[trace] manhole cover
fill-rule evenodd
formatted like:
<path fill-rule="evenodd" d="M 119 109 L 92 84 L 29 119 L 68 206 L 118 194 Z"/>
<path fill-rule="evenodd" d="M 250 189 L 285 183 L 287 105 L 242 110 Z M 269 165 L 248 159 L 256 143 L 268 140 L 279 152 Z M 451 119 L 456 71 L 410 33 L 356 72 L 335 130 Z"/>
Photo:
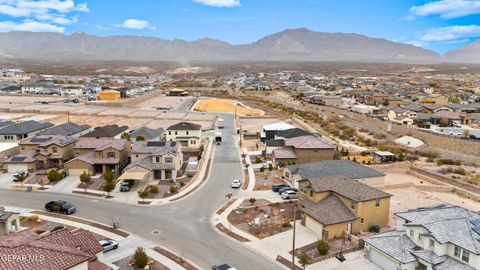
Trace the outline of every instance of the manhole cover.
<path fill-rule="evenodd" d="M 159 232 L 161 231 L 155 230 L 151 232 L 153 235 L 157 235 L 161 233 Z"/>

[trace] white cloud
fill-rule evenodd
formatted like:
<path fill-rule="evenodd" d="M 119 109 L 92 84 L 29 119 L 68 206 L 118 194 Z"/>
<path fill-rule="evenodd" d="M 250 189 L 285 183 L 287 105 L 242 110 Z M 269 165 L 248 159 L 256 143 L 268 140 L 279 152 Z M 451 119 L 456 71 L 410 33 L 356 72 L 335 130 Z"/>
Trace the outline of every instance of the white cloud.
<path fill-rule="evenodd" d="M 476 38 L 480 37 L 480 25 L 467 25 L 465 26 L 452 26 L 437 28 L 433 28 L 426 31 L 420 38 L 420 42 L 432 42 L 455 43 L 459 43 L 467 41 L 472 38 Z"/>
<path fill-rule="evenodd" d="M 102 30 L 108 30 L 109 28 L 101 26 L 102 25 L 95 25 L 95 28 Z"/>
<path fill-rule="evenodd" d="M 155 29 L 155 27 L 150 25 L 148 21 L 144 20 L 132 19 L 128 19 L 123 22 L 124 23 L 118 24 L 113 24 L 114 27 L 120 27 L 130 29 L 134 29 L 141 30 L 147 28 L 151 29 Z"/>
<path fill-rule="evenodd" d="M 412 19 L 417 16 L 439 15 L 443 18 L 447 19 L 460 17 L 480 13 L 480 0 L 441 0 L 427 3 L 423 5 L 418 6 L 414 6 L 410 8 L 410 15 L 407 16 L 406 19 Z"/>
<path fill-rule="evenodd" d="M 241 6 L 240 1 L 241 0 L 194 0 L 195 3 L 216 7 L 237 7 Z"/>
<path fill-rule="evenodd" d="M 46 23 L 36 22 L 37 21 L 20 22 L 20 23 L 9 21 L 2 21 L 4 22 L 0 22 L 0 32 L 17 31 L 21 31 L 44 32 L 58 32 L 63 33 L 65 30 L 65 28 L 50 24 Z"/>

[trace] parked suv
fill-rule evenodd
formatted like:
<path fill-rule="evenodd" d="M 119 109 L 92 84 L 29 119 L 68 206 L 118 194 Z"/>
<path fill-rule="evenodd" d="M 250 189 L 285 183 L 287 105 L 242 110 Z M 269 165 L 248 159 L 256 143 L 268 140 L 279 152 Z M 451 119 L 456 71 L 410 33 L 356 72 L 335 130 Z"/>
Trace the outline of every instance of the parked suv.
<path fill-rule="evenodd" d="M 281 188 L 288 187 L 289 187 L 289 185 L 283 184 L 274 184 L 271 189 L 273 190 L 271 191 L 278 192 Z"/>
<path fill-rule="evenodd" d="M 65 201 L 59 200 L 55 201 L 51 201 L 45 204 L 45 209 L 49 212 L 56 212 L 64 214 L 74 214 L 76 211 L 76 207 L 72 204 Z"/>
<path fill-rule="evenodd" d="M 293 191 L 297 192 L 299 191 L 295 188 L 293 188 L 289 186 L 285 187 L 284 187 L 278 190 L 278 192 L 280 195 L 285 192 L 289 190 L 293 190 Z"/>
<path fill-rule="evenodd" d="M 298 198 L 298 194 L 297 192 L 292 190 L 288 190 L 281 194 L 282 199 L 296 199 Z"/>
<path fill-rule="evenodd" d="M 121 183 L 120 187 L 120 191 L 123 192 L 127 192 L 131 190 L 131 189 L 134 185 L 134 180 L 123 180 Z"/>

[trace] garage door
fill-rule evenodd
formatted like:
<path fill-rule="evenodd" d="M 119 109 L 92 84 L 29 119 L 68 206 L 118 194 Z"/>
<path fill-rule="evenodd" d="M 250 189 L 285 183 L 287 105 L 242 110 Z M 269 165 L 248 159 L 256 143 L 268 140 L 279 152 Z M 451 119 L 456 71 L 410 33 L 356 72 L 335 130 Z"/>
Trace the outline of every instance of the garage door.
<path fill-rule="evenodd" d="M 387 257 L 386 258 L 387 255 L 380 252 L 372 248 L 370 252 L 370 260 L 375 264 L 384 270 L 397 269 L 397 266 L 395 262 Z"/>
<path fill-rule="evenodd" d="M 305 216 L 305 226 L 317 234 L 317 235 L 322 236 L 322 231 L 323 227 L 322 224 L 321 224 L 312 218 L 308 216 Z"/>
<path fill-rule="evenodd" d="M 87 170 L 83 169 L 68 169 L 68 175 L 73 176 L 79 176 L 85 172 L 89 172 Z"/>
<path fill-rule="evenodd" d="M 9 174 L 10 173 L 14 173 L 23 171 L 27 171 L 28 169 L 28 165 L 26 164 L 9 164 L 7 165 L 8 169 Z"/>

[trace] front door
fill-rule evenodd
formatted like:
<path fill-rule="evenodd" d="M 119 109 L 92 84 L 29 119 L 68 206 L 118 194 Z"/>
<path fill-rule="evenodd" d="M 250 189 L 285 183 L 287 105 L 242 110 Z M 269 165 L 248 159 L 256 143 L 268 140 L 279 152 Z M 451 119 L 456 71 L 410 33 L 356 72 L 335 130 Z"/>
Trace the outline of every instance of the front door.
<path fill-rule="evenodd" d="M 161 180 L 161 171 L 159 170 L 155 170 L 153 171 L 154 175 L 154 179 L 157 180 Z"/>
<path fill-rule="evenodd" d="M 165 179 L 171 179 L 172 177 L 172 171 L 170 170 L 166 170 L 165 173 Z"/>

